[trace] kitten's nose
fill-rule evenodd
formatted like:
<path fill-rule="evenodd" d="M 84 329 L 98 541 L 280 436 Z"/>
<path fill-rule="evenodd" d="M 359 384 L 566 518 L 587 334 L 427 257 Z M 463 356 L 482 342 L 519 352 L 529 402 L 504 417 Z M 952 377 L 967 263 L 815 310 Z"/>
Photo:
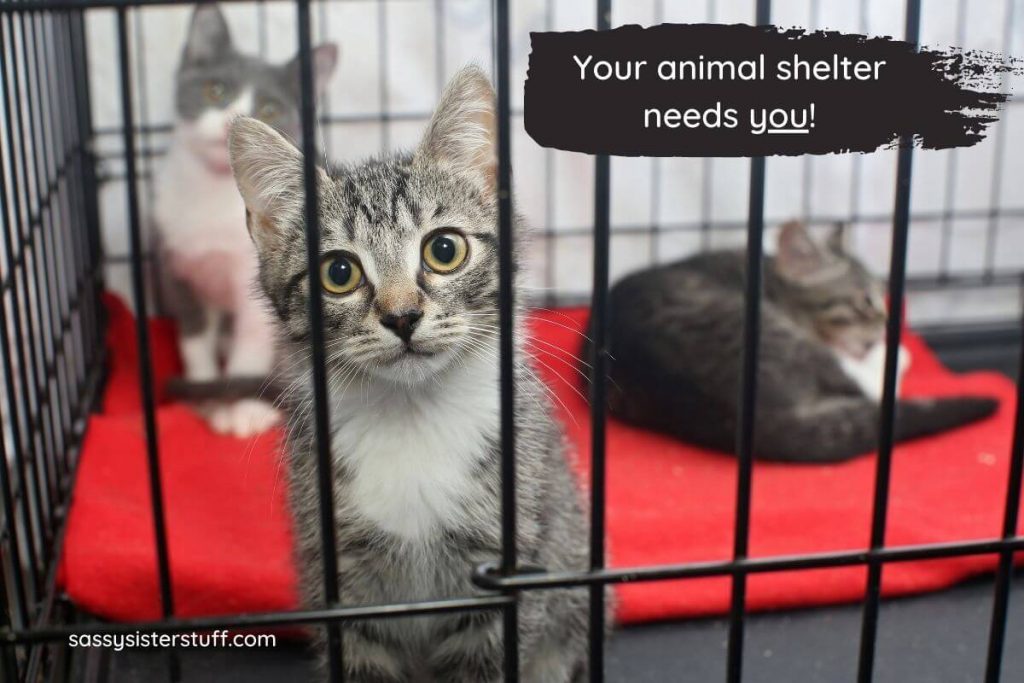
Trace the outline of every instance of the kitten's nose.
<path fill-rule="evenodd" d="M 397 313 L 388 313 L 381 316 L 380 321 L 383 326 L 389 329 L 405 342 L 408 343 L 418 323 L 423 316 L 422 310 L 417 309 L 413 309 Z"/>

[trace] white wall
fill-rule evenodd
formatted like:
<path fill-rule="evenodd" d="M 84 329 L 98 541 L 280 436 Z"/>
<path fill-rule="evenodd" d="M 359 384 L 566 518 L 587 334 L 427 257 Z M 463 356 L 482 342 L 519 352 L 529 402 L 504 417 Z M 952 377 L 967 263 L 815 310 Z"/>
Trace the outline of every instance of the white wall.
<path fill-rule="evenodd" d="M 341 45 L 341 63 L 324 104 L 325 114 L 372 117 L 383 111 L 412 120 L 332 124 L 324 130 L 329 153 L 335 160 L 351 160 L 415 144 L 427 113 L 435 102 L 442 80 L 469 60 L 491 67 L 491 14 L 488 0 L 336 0 L 314 4 L 314 36 L 333 39 Z M 986 235 L 995 232 L 994 263 L 999 272 L 1024 270 L 1024 196 L 1016 190 L 1024 180 L 1024 105 L 1011 103 L 986 142 L 958 151 L 917 151 L 914 161 L 913 222 L 908 270 L 911 276 L 935 274 L 940 266 L 943 232 L 951 235 L 948 264 L 952 273 L 976 273 L 985 266 Z M 629 231 L 655 224 L 662 229 L 656 247 L 661 259 L 674 258 L 702 247 L 743 244 L 750 162 L 743 159 L 618 159 L 612 163 L 613 277 L 651 262 L 652 246 L 648 233 Z M 521 116 L 515 116 L 513 159 L 518 207 L 538 230 L 529 264 L 533 293 L 586 294 L 590 280 L 592 197 L 592 158 L 541 149 L 523 132 Z M 888 151 L 871 154 L 769 159 L 766 213 L 772 225 L 792 217 L 845 218 L 858 215 L 853 239 L 860 254 L 881 274 L 887 269 L 896 153 Z M 171 122 L 173 74 L 191 8 L 153 7 L 132 12 L 138 119 L 154 126 Z M 1024 0 L 971 0 L 960 24 L 956 0 L 924 0 L 922 40 L 926 45 L 964 47 L 1024 53 Z M 904 3 L 889 0 L 860 3 L 853 0 L 775 0 L 773 23 L 901 36 Z M 513 3 L 513 89 L 516 109 L 521 110 L 530 31 L 584 29 L 595 24 L 592 0 L 519 0 Z M 293 5 L 285 1 L 262 4 L 232 4 L 225 9 L 238 45 L 276 60 L 287 60 L 297 48 Z M 704 22 L 751 22 L 753 0 L 621 0 L 614 4 L 613 23 Z M 108 11 L 92 11 L 88 21 L 95 124 L 103 130 L 120 126 L 114 14 Z M 1016 287 L 995 290 L 915 295 L 909 304 L 910 318 L 919 323 L 956 318 L 992 319 L 1016 317 L 1020 304 Z M 123 182 L 107 183 L 102 203 L 108 254 L 126 253 Z M 119 265 L 108 270 L 108 283 L 126 292 L 127 269 Z M 100 148 L 118 152 L 118 135 L 105 135 Z M 160 149 L 165 143 L 165 135 L 153 134 L 147 142 Z M 996 219 L 988 216 L 993 207 L 1017 213 Z M 706 220 L 712 225 L 706 236 L 698 227 Z M 960 214 L 952 220 L 941 219 L 949 211 Z M 544 229 L 557 235 L 549 243 Z M 1012 4 L 1013 22 L 1005 21 Z"/>

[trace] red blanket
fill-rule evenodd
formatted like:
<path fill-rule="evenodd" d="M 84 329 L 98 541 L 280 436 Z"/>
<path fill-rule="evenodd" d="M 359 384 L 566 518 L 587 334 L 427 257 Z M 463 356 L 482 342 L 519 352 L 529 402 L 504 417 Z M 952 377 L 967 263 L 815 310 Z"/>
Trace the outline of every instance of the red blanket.
<path fill-rule="evenodd" d="M 161 403 L 157 415 L 176 615 L 205 615 L 296 607 L 296 585 L 283 474 L 274 432 L 249 442 L 215 435 L 186 406 Z M 80 607 L 113 620 L 157 619 L 159 608 L 132 317 L 118 300 L 109 299 L 111 371 L 102 413 L 91 417 L 74 492 L 63 558 L 62 577 L 67 592 Z M 914 362 L 903 387 L 905 395 L 984 394 L 1000 397 L 1003 405 L 993 418 L 946 434 L 901 445 L 895 450 L 887 538 L 890 545 L 991 538 L 999 534 L 1010 447 L 1014 398 L 1013 383 L 991 372 L 957 376 L 944 369 L 918 338 L 907 335 Z M 732 543 L 736 465 L 732 457 L 699 449 L 612 421 L 608 431 L 608 543 L 614 567 L 729 559 Z M 840 465 L 812 466 L 760 463 L 754 468 L 751 552 L 753 556 L 862 548 L 868 543 L 875 458 L 868 456 Z M 541 372 L 561 401 L 560 415 L 578 451 L 577 467 L 583 483 L 588 479 L 589 419 L 571 354 L 578 353 L 585 310 L 536 312 L 531 323 L 543 365 Z M 724 613 L 729 604 L 727 577 L 618 586 L 620 622 Z M 863 596 L 865 569 L 849 568 L 752 575 L 748 589 L 748 608 L 758 610 L 853 601 Z M 890 596 L 935 590 L 994 567 L 995 558 L 986 556 L 892 564 L 884 570 L 883 592 Z M 153 322 L 154 365 L 159 384 L 179 370 L 170 325 Z"/>

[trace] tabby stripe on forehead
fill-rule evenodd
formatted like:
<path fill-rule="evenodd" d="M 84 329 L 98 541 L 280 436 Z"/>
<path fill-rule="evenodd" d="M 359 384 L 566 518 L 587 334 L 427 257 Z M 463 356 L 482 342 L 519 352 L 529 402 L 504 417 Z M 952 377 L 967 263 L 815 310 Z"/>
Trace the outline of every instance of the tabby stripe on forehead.
<path fill-rule="evenodd" d="M 419 203 L 410 197 L 406 201 L 406 205 L 411 214 L 414 225 L 418 227 L 422 225 L 422 209 Z"/>
<path fill-rule="evenodd" d="M 360 189 L 354 181 L 346 177 L 342 187 L 345 202 L 350 206 L 355 206 L 359 212 L 361 212 L 369 223 L 375 223 L 374 217 L 365 201 Z M 350 239 L 355 239 L 354 226 L 348 225 L 347 227 Z"/>
<path fill-rule="evenodd" d="M 398 219 L 398 206 L 400 202 L 408 206 L 408 174 L 400 172 L 396 174 L 395 187 L 392 194 L 391 201 L 391 213 L 390 217 L 392 225 L 397 225 Z"/>
<path fill-rule="evenodd" d="M 355 237 L 355 224 L 357 209 L 354 205 L 348 203 L 343 199 L 339 200 L 340 205 L 336 210 L 338 214 L 338 218 L 337 222 L 343 230 L 348 240 L 354 241 Z"/>
<path fill-rule="evenodd" d="M 376 223 L 374 217 L 370 211 L 369 207 L 364 203 L 361 200 L 358 205 L 359 210 L 365 217 L 367 221 L 372 224 Z"/>

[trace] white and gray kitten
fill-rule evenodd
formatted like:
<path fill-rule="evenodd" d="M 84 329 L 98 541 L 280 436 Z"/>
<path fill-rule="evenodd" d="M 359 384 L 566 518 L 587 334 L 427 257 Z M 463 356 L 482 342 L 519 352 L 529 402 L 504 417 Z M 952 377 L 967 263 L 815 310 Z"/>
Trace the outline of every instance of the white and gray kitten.
<path fill-rule="evenodd" d="M 195 10 L 176 75 L 176 120 L 168 154 L 158 172 L 153 217 L 158 233 L 160 292 L 166 310 L 177 320 L 186 381 L 207 382 L 221 378 L 266 377 L 272 371 L 274 346 L 271 317 L 252 290 L 257 255 L 245 235 L 244 209 L 231 174 L 227 144 L 228 123 L 239 114 L 256 116 L 291 136 L 298 136 L 298 60 L 275 66 L 235 50 L 225 18 L 216 4 L 203 4 Z M 279 416 L 270 404 L 248 398 L 232 403 L 221 403 L 207 411 L 210 424 L 218 432 L 247 436 L 271 426 Z M 322 89 L 335 66 L 337 51 L 334 45 L 321 45 L 314 52 L 318 89 Z M 231 335 L 225 334 L 227 320 L 231 323 Z"/>
<path fill-rule="evenodd" d="M 467 67 L 449 83 L 419 148 L 412 155 L 385 158 L 346 168 L 319 169 L 322 257 L 319 274 L 323 289 L 340 587 L 344 605 L 366 605 L 480 595 L 469 579 L 473 566 L 500 558 L 500 434 L 497 341 L 498 267 L 493 92 L 481 70 Z M 309 362 L 308 281 L 304 231 L 302 157 L 294 146 L 258 120 L 240 119 L 233 124 L 230 140 L 232 165 L 248 212 L 249 229 L 260 256 L 260 281 L 278 319 L 287 372 L 295 381 L 286 404 L 291 417 L 287 447 L 304 596 L 309 605 L 322 605 L 321 560 Z M 522 360 L 515 377 L 518 538 L 521 562 L 555 571 L 587 568 L 587 528 L 567 461 L 564 442 L 545 392 L 521 352 Z M 345 665 L 349 681 L 499 681 L 502 662 L 502 620 L 499 611 L 350 623 L 344 626 Z M 586 679 L 587 591 L 563 589 L 522 594 L 519 615 L 522 677 L 530 683 L 576 682 Z M 517 313 L 517 343 L 523 343 L 522 315 Z"/>

